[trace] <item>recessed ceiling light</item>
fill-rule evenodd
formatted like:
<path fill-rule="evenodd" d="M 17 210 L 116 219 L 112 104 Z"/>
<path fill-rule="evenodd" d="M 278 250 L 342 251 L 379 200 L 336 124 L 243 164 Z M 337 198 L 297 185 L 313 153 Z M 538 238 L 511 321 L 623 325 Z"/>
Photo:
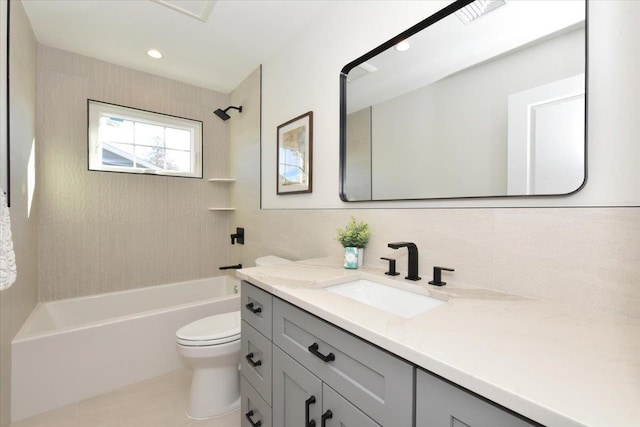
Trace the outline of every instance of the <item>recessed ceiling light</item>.
<path fill-rule="evenodd" d="M 151 57 L 155 59 L 161 59 L 163 56 L 161 52 L 155 49 L 151 49 L 147 51 L 147 54 Z"/>
<path fill-rule="evenodd" d="M 408 50 L 411 46 L 411 44 L 406 40 L 404 40 L 395 45 L 395 50 L 402 52 Z"/>

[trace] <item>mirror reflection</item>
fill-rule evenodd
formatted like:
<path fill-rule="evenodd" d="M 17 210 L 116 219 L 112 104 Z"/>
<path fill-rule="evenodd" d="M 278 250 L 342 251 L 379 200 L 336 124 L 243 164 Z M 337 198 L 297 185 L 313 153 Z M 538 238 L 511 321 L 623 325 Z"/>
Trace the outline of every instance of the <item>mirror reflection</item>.
<path fill-rule="evenodd" d="M 585 180 L 585 1 L 484 0 L 475 2 L 459 1 L 446 8 L 444 19 L 430 18 L 346 66 L 341 76 L 341 198 L 347 201 L 546 195 L 568 194 L 579 189 Z"/>

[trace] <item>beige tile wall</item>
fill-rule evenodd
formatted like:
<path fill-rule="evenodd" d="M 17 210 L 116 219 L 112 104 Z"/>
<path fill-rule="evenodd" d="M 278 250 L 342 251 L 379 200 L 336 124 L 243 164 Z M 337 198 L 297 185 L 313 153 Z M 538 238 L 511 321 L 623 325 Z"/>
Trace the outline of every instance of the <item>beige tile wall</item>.
<path fill-rule="evenodd" d="M 274 254 L 294 259 L 342 255 L 342 247 L 334 240 L 336 228 L 343 226 L 351 214 L 371 224 L 371 239 L 365 251 L 365 263 L 385 268 L 381 256 L 402 256 L 398 261 L 399 271 L 406 272 L 407 256 L 401 251 L 387 249 L 388 242 L 406 240 L 415 242 L 419 248 L 420 273 L 424 283 L 431 279 L 432 267 L 436 265 L 456 268 L 455 274 L 446 274 L 446 281 L 452 284 L 480 287 L 604 311 L 640 317 L 640 208 L 504 208 L 430 209 L 343 209 L 259 210 L 260 180 L 258 168 L 260 128 L 259 104 L 260 80 L 256 71 L 231 94 L 231 100 L 242 100 L 248 114 L 232 124 L 232 165 L 238 178 L 234 193 L 239 209 L 235 219 L 236 225 L 246 227 L 246 245 L 236 249 L 235 259 L 241 259 L 244 265 L 252 265 L 256 256 Z M 264 186 L 262 192 L 275 192 L 275 188 Z"/>
<path fill-rule="evenodd" d="M 37 43 L 22 5 L 20 1 L 11 1 L 10 66 L 11 82 L 10 86 L 11 184 L 11 208 L 12 232 L 17 268 L 17 279 L 11 288 L 0 292 L 0 427 L 9 426 L 10 418 L 11 362 L 11 341 L 37 302 L 37 286 L 38 188 L 31 185 L 35 190 L 29 210 L 29 176 L 28 165 L 32 147 L 37 156 L 38 143 L 34 139 L 36 132 L 36 75 Z"/>
<path fill-rule="evenodd" d="M 228 189 L 208 182 L 206 178 L 228 175 L 229 124 L 217 118 L 211 111 L 228 105 L 227 95 L 129 69 L 49 47 L 40 46 L 38 56 L 38 138 L 41 148 L 41 212 L 39 224 L 39 299 L 48 300 L 100 293 L 216 275 L 220 273 L 217 267 L 227 263 L 229 213 L 209 213 L 208 206 L 227 204 Z M 87 98 L 199 120 L 204 122 L 204 180 L 87 171 Z"/>

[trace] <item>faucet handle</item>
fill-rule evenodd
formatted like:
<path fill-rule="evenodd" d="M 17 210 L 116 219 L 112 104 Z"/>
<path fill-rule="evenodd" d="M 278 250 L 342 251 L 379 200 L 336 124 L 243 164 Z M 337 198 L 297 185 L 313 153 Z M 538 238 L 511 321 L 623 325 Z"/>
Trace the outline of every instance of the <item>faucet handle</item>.
<path fill-rule="evenodd" d="M 244 228 L 237 227 L 236 229 L 236 233 L 235 234 L 231 234 L 231 243 L 233 246 L 236 242 L 239 244 L 244 244 Z"/>
<path fill-rule="evenodd" d="M 401 273 L 396 272 L 396 260 L 392 258 L 385 257 L 381 257 L 380 259 L 385 260 L 389 262 L 389 268 L 387 272 L 385 272 L 386 275 L 395 276 L 399 275 Z"/>
<path fill-rule="evenodd" d="M 451 272 L 455 271 L 455 270 L 451 268 L 434 266 L 433 269 L 433 280 L 428 282 L 429 284 L 437 286 L 442 286 L 446 285 L 446 282 L 442 282 L 441 277 L 441 273 L 443 270 L 446 271 L 451 271 Z"/>

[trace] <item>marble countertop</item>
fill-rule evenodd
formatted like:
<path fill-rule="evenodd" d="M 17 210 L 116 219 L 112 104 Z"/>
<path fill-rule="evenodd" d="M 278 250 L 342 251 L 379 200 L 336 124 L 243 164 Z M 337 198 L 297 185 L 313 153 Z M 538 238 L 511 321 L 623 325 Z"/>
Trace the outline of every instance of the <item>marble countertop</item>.
<path fill-rule="evenodd" d="M 567 426 L 640 427 L 640 319 L 589 311 L 577 307 L 531 299 L 482 289 L 457 287 L 449 285 L 439 288 L 421 282 L 409 283 L 400 276 L 390 278 L 377 269 L 345 270 L 337 258 L 320 258 L 283 265 L 247 268 L 236 271 L 239 277 L 279 297 L 409 361 L 546 426 Z M 425 313 L 407 319 L 321 289 L 359 276 L 376 278 L 396 286 L 441 299 L 447 302 Z"/>

